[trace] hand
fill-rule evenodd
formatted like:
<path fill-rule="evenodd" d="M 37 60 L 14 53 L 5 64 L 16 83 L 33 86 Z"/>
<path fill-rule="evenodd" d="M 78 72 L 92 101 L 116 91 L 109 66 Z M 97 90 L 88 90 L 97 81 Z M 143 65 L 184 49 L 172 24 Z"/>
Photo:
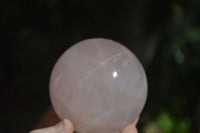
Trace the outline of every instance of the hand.
<path fill-rule="evenodd" d="M 59 120 L 52 108 L 50 108 L 45 114 L 40 122 L 38 126 L 41 129 L 37 129 L 30 132 L 31 133 L 73 133 L 74 129 L 73 125 L 69 120 L 65 119 L 60 122 L 57 121 L 59 121 Z M 128 126 L 121 131 L 121 133 L 137 133 L 136 125 L 138 120 L 138 118 L 134 123 Z M 48 126 L 54 124 L 56 122 L 58 122 L 58 123 L 53 126 Z M 41 126 L 44 127 L 44 126 L 47 128 L 41 128 Z M 46 127 L 47 126 L 49 127 Z"/>

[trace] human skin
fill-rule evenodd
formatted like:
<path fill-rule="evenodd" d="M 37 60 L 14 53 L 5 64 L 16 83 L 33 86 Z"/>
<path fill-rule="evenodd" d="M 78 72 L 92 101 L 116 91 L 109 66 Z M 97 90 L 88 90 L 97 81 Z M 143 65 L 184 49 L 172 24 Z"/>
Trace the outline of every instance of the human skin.
<path fill-rule="evenodd" d="M 52 107 L 50 107 L 45 113 L 36 127 L 37 129 L 30 131 L 30 133 L 73 133 L 74 129 L 72 122 L 66 119 L 60 120 L 57 116 Z M 118 132 L 120 133 L 137 133 L 136 125 L 138 121 L 138 119 L 136 119 L 136 121 L 126 127 L 121 131 Z"/>

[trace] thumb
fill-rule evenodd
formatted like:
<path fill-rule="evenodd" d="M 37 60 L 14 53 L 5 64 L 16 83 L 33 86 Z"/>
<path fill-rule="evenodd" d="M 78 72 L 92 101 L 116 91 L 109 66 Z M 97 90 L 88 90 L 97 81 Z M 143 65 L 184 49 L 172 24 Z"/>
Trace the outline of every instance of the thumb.
<path fill-rule="evenodd" d="M 136 127 L 135 127 L 131 125 L 128 126 L 124 129 L 120 132 L 122 133 L 138 133 Z"/>
<path fill-rule="evenodd" d="M 132 123 L 132 126 L 135 126 L 135 128 L 139 120 L 139 117 L 135 118 L 137 119 Z"/>
<path fill-rule="evenodd" d="M 53 126 L 45 128 L 39 129 L 34 130 L 29 133 L 73 133 L 73 125 L 69 120 L 65 119 L 63 120 L 57 124 Z"/>
<path fill-rule="evenodd" d="M 138 133 L 136 126 L 138 122 L 139 118 L 139 116 L 133 123 L 122 130 L 121 133 Z"/>

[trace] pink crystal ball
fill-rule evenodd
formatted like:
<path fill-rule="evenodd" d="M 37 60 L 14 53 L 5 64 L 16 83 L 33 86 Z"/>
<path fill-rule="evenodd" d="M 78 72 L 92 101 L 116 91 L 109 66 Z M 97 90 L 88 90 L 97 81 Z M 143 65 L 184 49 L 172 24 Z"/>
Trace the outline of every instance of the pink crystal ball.
<path fill-rule="evenodd" d="M 117 133 L 130 124 L 140 115 L 145 103 L 147 95 L 147 82 L 144 70 L 142 66 L 134 54 L 124 46 L 117 42 L 107 39 L 97 38 L 99 39 L 90 39 L 82 41 L 74 45 L 61 55 L 54 67 L 52 73 L 50 80 L 50 97 L 55 111 L 61 119 L 66 118 L 70 120 L 74 124 L 75 130 L 79 133 Z"/>

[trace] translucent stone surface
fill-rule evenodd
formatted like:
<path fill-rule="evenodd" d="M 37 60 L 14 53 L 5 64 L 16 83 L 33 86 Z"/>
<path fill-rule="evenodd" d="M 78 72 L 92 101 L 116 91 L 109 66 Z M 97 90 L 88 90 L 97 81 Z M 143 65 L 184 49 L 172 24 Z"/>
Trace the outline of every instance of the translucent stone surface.
<path fill-rule="evenodd" d="M 145 103 L 147 94 L 147 83 L 145 73 L 140 63 L 133 53 L 122 45 L 114 41 L 106 39 L 89 39 L 80 42 L 68 49 L 58 60 L 52 72 L 50 83 L 50 95 L 53 106 L 56 112 L 61 119 L 64 118 L 71 120 L 75 127 L 75 130 L 79 133 L 116 133 L 126 126 L 132 123 L 140 114 Z"/>

